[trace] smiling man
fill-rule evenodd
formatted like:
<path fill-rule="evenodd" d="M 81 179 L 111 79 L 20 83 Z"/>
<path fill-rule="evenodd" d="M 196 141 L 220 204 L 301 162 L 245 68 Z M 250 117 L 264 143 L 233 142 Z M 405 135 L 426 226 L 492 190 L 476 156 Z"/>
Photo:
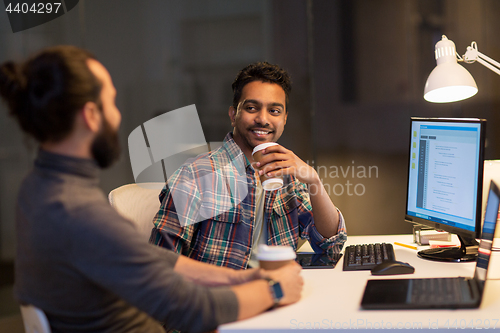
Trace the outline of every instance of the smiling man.
<path fill-rule="evenodd" d="M 252 153 L 254 147 L 262 143 L 275 142 L 281 137 L 288 117 L 287 107 L 291 84 L 289 74 L 279 67 L 265 62 L 251 64 L 240 71 L 232 85 L 233 91 L 233 105 L 228 109 L 233 131 L 227 134 L 222 147 L 206 154 L 198 156 L 195 160 L 185 164 L 174 173 L 160 195 L 161 207 L 154 220 L 151 242 L 164 247 L 172 247 L 168 239 L 173 241 L 174 250 L 197 260 L 237 269 L 258 266 L 255 256 L 258 244 L 279 245 L 289 245 L 296 249 L 299 237 L 309 240 L 314 252 L 340 252 L 346 239 L 345 225 L 342 215 L 329 198 L 316 171 L 304 162 L 291 151 L 279 145 L 266 148 L 259 164 L 253 160 Z M 275 191 L 264 191 L 258 177 L 264 173 L 269 176 L 282 175 L 284 179 L 284 187 Z"/>

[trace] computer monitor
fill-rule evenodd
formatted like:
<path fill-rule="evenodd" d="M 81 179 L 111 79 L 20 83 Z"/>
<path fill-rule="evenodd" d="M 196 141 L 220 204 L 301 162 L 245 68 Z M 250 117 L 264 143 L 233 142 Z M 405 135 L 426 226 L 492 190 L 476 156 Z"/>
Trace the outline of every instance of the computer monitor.
<path fill-rule="evenodd" d="M 480 237 L 485 136 L 486 119 L 454 118 L 421 118 L 411 117 L 410 140 L 406 211 L 405 220 L 412 223 L 457 234 L 461 243 L 461 248 L 440 248 L 424 250 L 418 252 L 419 257 L 432 260 L 449 261 L 469 261 L 476 260 L 477 254 L 477 243 L 475 239 Z"/>

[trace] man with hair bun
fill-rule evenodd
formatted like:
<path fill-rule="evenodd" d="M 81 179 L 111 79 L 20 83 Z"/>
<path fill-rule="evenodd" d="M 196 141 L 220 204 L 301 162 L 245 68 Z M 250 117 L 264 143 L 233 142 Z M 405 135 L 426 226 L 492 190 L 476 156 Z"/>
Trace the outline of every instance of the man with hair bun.
<path fill-rule="evenodd" d="M 259 245 L 287 245 L 297 249 L 299 237 L 308 240 L 315 253 L 340 253 L 346 238 L 344 219 L 329 197 L 316 171 L 291 151 L 278 144 L 262 149 L 263 158 L 258 162 L 254 161 L 251 151 L 261 143 L 274 143 L 282 136 L 288 115 L 288 102 L 291 89 L 291 81 L 288 73 L 278 66 L 265 62 L 249 64 L 239 72 L 233 83 L 233 102 L 228 113 L 233 131 L 227 134 L 221 147 L 211 152 L 201 155 L 180 167 L 169 179 L 160 196 L 161 206 L 156 216 L 150 241 L 160 246 L 172 249 L 197 260 L 236 269 L 258 267 L 256 253 Z M 283 187 L 274 191 L 264 191 L 259 178 L 264 174 L 271 177 L 284 175 Z M 186 196 L 187 206 L 181 199 Z"/>
<path fill-rule="evenodd" d="M 285 305 L 298 301 L 303 285 L 299 265 L 292 263 L 274 271 L 257 270 L 237 271 L 201 263 L 148 243 L 140 237 L 133 223 L 120 215 L 110 206 L 105 196 L 98 187 L 100 169 L 111 165 L 119 157 L 118 131 L 121 115 L 115 104 L 116 91 L 107 69 L 88 52 L 72 46 L 59 46 L 44 50 L 23 63 L 8 62 L 0 65 L 0 93 L 23 131 L 32 136 L 39 142 L 39 150 L 33 168 L 21 185 L 16 209 L 17 251 L 15 266 L 15 295 L 20 304 L 31 304 L 43 310 L 47 316 L 53 332 L 164 332 L 165 328 L 194 332 L 214 330 L 220 324 L 251 317 L 275 305 Z M 276 297 L 276 287 L 281 289 L 283 297 Z"/>

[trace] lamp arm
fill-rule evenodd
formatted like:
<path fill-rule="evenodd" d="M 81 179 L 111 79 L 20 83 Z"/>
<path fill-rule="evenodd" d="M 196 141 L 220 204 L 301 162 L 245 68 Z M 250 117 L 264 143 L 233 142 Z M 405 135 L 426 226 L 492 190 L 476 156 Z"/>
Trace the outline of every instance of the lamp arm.
<path fill-rule="evenodd" d="M 499 75 L 500 75 L 500 63 L 485 55 L 478 51 L 476 42 L 472 42 L 471 46 L 467 47 L 467 50 L 463 57 L 465 63 L 472 63 L 476 61 Z"/>
<path fill-rule="evenodd" d="M 479 52 L 479 58 L 477 59 L 477 63 L 478 62 L 486 67 L 500 75 L 500 63 L 497 62 L 483 54 Z M 493 65 L 489 64 L 492 63 Z M 484 61 L 483 59 L 484 57 Z"/>

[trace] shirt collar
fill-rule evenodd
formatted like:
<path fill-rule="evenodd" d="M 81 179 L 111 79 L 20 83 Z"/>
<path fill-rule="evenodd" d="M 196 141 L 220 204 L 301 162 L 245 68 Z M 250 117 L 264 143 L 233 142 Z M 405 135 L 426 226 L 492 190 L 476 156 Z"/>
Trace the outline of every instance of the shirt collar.
<path fill-rule="evenodd" d="M 87 159 L 67 156 L 53 153 L 40 149 L 39 148 L 38 154 L 35 160 L 35 167 L 45 170 L 51 170 L 59 172 L 97 180 L 99 176 L 100 170 L 95 161 L 91 159 Z"/>
<path fill-rule="evenodd" d="M 248 169 L 249 167 L 253 169 L 253 168 L 250 163 L 241 149 L 234 140 L 232 131 L 231 133 L 230 131 L 226 136 L 223 141 L 223 146 L 226 150 L 228 153 L 231 160 L 236 160 L 241 154 L 244 158 L 245 164 L 245 168 Z"/>

